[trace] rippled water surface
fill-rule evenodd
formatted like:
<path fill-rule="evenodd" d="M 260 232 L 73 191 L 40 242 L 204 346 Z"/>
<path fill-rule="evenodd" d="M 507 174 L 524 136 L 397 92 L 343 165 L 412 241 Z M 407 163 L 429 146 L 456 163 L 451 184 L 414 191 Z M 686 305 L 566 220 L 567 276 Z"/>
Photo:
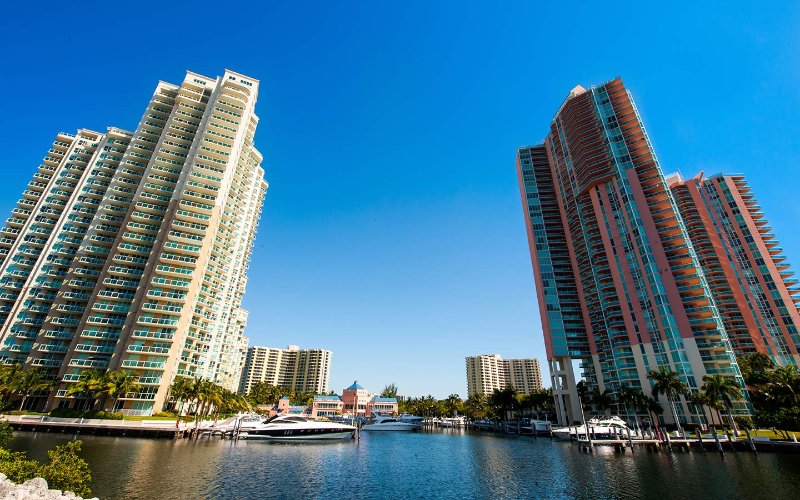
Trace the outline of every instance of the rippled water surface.
<path fill-rule="evenodd" d="M 800 493 L 800 454 L 728 452 L 722 458 L 714 452 L 677 452 L 672 454 L 638 451 L 634 455 L 602 450 L 594 455 L 581 454 L 573 444 L 541 438 L 507 437 L 448 431 L 427 433 L 363 433 L 358 441 L 321 444 L 274 444 L 263 442 L 208 440 L 165 440 L 82 436 L 84 455 L 93 470 L 93 493 L 103 498 L 328 498 L 333 497 L 382 499 L 405 498 L 705 498 L 797 498 Z M 34 457 L 44 459 L 48 450 L 72 436 L 17 432 L 12 448 L 27 451 Z"/>

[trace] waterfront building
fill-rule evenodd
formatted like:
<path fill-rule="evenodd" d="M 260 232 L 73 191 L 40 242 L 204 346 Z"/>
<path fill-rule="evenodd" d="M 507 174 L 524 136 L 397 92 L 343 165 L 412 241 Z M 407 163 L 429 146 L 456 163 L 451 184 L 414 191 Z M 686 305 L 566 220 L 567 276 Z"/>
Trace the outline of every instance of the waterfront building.
<path fill-rule="evenodd" d="M 528 358 L 510 359 L 504 360 L 506 380 L 508 385 L 512 386 L 521 394 L 530 394 L 536 391 L 543 389 L 541 370 L 540 364 L 538 359 Z"/>
<path fill-rule="evenodd" d="M 339 396 L 335 395 L 314 395 L 311 411 L 311 418 L 322 417 L 341 416 L 343 413 L 343 406 L 344 404 Z"/>
<path fill-rule="evenodd" d="M 311 409 L 306 405 L 301 403 L 291 402 L 289 397 L 285 396 L 279 399 L 278 403 L 270 412 L 269 416 L 273 416 L 277 414 L 297 414 L 310 415 Z"/>
<path fill-rule="evenodd" d="M 258 119 L 254 111 L 260 82 L 228 70 L 222 76 L 212 79 L 189 71 L 180 86 L 160 81 L 134 133 L 110 127 L 105 133 L 81 130 L 74 135 L 59 133 L 9 218 L 0 238 L 0 361 L 40 367 L 59 385 L 49 398 L 31 397 L 31 406 L 41 410 L 74 404 L 66 392 L 85 370 L 129 370 L 135 374 L 142 390 L 124 395 L 119 401 L 125 413 L 146 415 L 163 408 L 174 377 L 204 377 L 232 390 L 238 388 L 247 314 L 240 308 L 246 285 L 246 273 L 267 185 L 253 141 Z"/>
<path fill-rule="evenodd" d="M 800 365 L 798 350 L 800 346 L 800 317 L 797 306 L 800 301 L 800 291 L 786 258 L 743 176 L 719 174 L 706 178 L 701 173 L 690 179 L 684 179 L 678 174 L 670 175 L 667 179 L 704 271 L 732 346 L 737 355 L 759 352 L 769 355 L 777 365 Z"/>
<path fill-rule="evenodd" d="M 486 355 L 470 356 L 466 357 L 467 390 L 468 395 L 481 394 L 488 397 L 495 390 L 511 386 L 515 388 L 519 393 L 528 394 L 543 389 L 540 365 L 538 359 L 509 359 L 505 360 L 498 354 L 484 354 Z"/>
<path fill-rule="evenodd" d="M 327 392 L 328 388 L 331 366 L 332 352 L 324 349 L 301 349 L 295 345 L 291 345 L 284 349 L 256 346 L 248 347 L 240 388 L 240 392 L 247 394 L 256 383 L 263 382 L 273 386 L 278 386 L 299 393 L 313 393 L 318 394 Z"/>
<path fill-rule="evenodd" d="M 384 397 L 374 396 L 368 401 L 366 409 L 366 416 L 370 417 L 373 413 L 384 414 L 397 414 L 399 407 L 397 398 L 393 397 Z"/>
<path fill-rule="evenodd" d="M 573 360 L 579 362 L 589 388 L 617 393 L 625 386 L 652 392 L 648 372 L 662 366 L 678 373 L 691 390 L 699 390 L 705 374 L 721 374 L 732 378 L 745 389 L 730 341 L 699 258 L 631 96 L 619 78 L 588 90 L 579 86 L 572 90 L 556 113 L 543 144 L 518 149 L 517 168 L 544 335 L 559 422 L 566 424 L 581 418 Z M 682 397 L 676 406 L 680 420 L 700 420 L 703 412 Z M 748 414 L 746 402 L 735 402 L 734 412 Z M 672 422 L 671 411 L 664 411 L 663 420 Z M 631 410 L 620 406 L 619 413 Z"/>
<path fill-rule="evenodd" d="M 356 382 L 355 380 L 354 383 L 343 391 L 341 398 L 343 405 L 343 412 L 352 415 L 360 415 L 367 416 L 367 406 L 371 398 L 371 396 L 367 390 Z"/>

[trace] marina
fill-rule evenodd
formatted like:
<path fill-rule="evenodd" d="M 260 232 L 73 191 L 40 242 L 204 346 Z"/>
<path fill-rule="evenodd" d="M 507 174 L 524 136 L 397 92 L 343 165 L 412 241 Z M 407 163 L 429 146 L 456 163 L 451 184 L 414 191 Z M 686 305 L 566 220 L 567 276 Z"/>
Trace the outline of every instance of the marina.
<path fill-rule="evenodd" d="M 163 484 L 169 484 L 171 498 L 222 498 L 302 496 L 314 498 L 334 496 L 346 491 L 349 498 L 403 497 L 407 498 L 454 497 L 636 498 L 649 494 L 675 498 L 782 498 L 791 498 L 800 479 L 800 454 L 778 453 L 705 453 L 701 452 L 615 453 L 612 447 L 598 446 L 595 454 L 582 453 L 577 442 L 480 432 L 451 428 L 431 428 L 421 432 L 361 433 L 358 439 L 320 444 L 218 439 L 188 439 L 164 440 L 83 435 L 83 454 L 93 470 L 93 493 L 102 498 L 157 498 L 163 494 Z M 33 457 L 43 459 L 47 450 L 74 437 L 70 435 L 18 432 L 11 445 L 13 450 L 26 451 Z"/>

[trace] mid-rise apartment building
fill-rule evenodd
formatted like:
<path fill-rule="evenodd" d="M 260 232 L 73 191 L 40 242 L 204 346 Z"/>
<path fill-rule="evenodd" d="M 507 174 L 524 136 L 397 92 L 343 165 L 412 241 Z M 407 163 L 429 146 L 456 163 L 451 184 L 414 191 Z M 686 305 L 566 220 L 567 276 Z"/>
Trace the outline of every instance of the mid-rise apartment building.
<path fill-rule="evenodd" d="M 529 394 L 539 390 L 543 389 L 542 377 L 540 364 L 538 359 L 528 358 L 510 359 L 504 360 L 506 379 L 507 383 L 515 388 L 520 394 Z"/>
<path fill-rule="evenodd" d="M 247 313 L 240 308 L 247 279 L 246 274 L 267 185 L 253 140 L 258 120 L 254 110 L 260 82 L 228 70 L 221 77 L 211 78 L 189 72 L 180 86 L 160 81 L 135 131 L 109 128 L 106 133 L 80 130 L 75 135 L 59 133 L 1 233 L 0 250 L 0 361 L 41 367 L 60 384 L 48 399 L 32 398 L 37 409 L 72 405 L 75 399 L 66 392 L 85 370 L 125 369 L 135 374 L 141 389 L 119 399 L 124 412 L 147 415 L 162 408 L 175 377 L 204 377 L 234 391 L 239 385 Z"/>
<path fill-rule="evenodd" d="M 291 345 L 284 349 L 256 346 L 248 347 L 246 359 L 240 386 L 240 392 L 248 393 L 256 383 L 263 382 L 273 386 L 279 386 L 300 393 L 322 394 L 328 391 L 332 355 L 331 351 L 323 349 L 301 349 L 297 346 Z"/>
<path fill-rule="evenodd" d="M 486 355 L 470 356 L 466 357 L 467 390 L 468 395 L 481 394 L 488 397 L 495 390 L 511 386 L 515 388 L 519 393 L 529 394 L 543 388 L 540 364 L 537 359 L 509 359 L 505 360 L 498 354 L 484 354 Z"/>

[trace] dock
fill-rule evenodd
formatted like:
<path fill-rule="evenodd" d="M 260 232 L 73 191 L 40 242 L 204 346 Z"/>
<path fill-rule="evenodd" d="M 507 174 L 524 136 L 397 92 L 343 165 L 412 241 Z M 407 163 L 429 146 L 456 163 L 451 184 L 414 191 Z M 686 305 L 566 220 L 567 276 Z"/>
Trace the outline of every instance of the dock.
<path fill-rule="evenodd" d="M 593 452 L 592 448 L 611 447 L 616 451 L 623 453 L 629 448 L 633 453 L 638 449 L 645 451 L 691 451 L 732 452 L 736 451 L 747 452 L 791 452 L 800 453 L 800 443 L 789 441 L 754 440 L 742 439 L 718 442 L 712 439 L 682 439 L 672 438 L 668 440 L 648 439 L 602 439 L 592 440 L 591 444 L 585 439 L 573 440 L 583 452 Z"/>
<path fill-rule="evenodd" d="M 201 422 L 199 428 L 195 428 L 194 422 L 176 424 L 174 420 L 119 420 L 97 419 L 69 418 L 29 415 L 1 415 L 0 419 L 7 421 L 13 429 L 21 431 L 57 433 L 76 435 L 85 435 L 139 437 L 176 439 L 190 436 L 201 431 L 210 426 L 212 422 Z"/>

